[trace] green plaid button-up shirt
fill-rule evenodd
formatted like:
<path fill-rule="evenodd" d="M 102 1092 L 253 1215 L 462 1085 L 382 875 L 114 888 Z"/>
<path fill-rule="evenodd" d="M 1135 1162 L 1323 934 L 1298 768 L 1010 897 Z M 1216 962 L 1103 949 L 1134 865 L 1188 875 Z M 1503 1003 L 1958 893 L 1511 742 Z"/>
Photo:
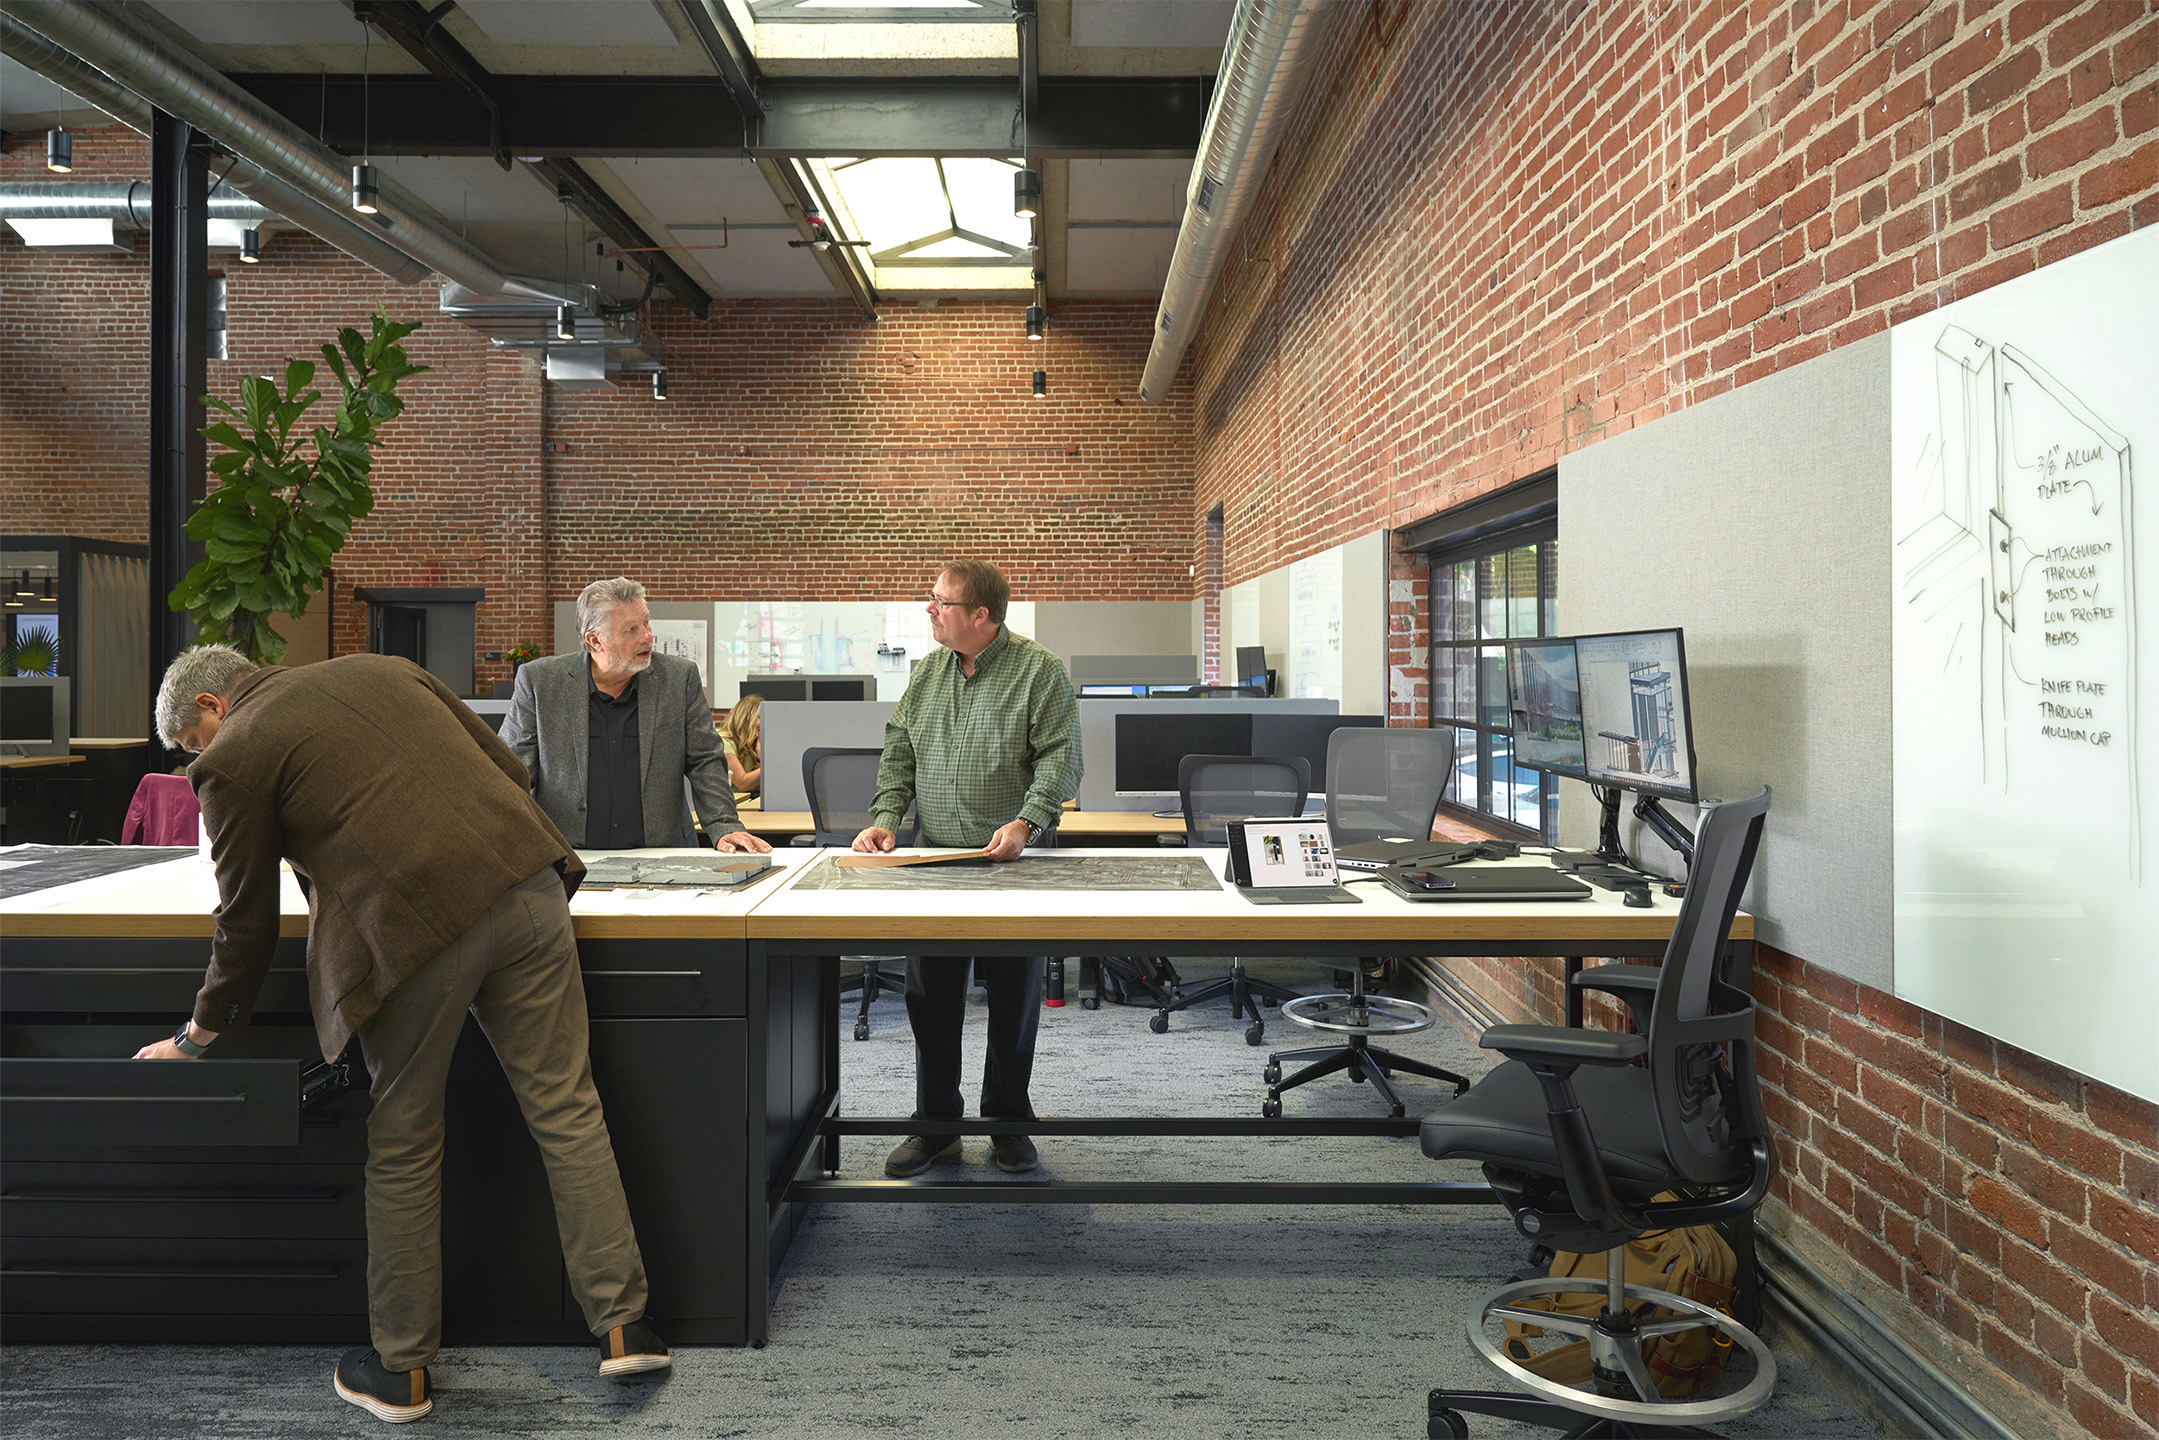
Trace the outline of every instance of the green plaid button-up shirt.
<path fill-rule="evenodd" d="M 922 844 L 975 847 L 986 844 L 997 829 L 1019 818 L 1046 829 L 1060 818 L 1064 801 L 1076 795 L 1082 770 L 1076 694 L 1060 661 L 1043 646 L 1003 628 L 975 660 L 975 674 L 964 674 L 958 653 L 941 646 L 918 664 L 887 726 L 872 811 L 875 825 L 896 832 L 911 802 L 916 807 Z"/>

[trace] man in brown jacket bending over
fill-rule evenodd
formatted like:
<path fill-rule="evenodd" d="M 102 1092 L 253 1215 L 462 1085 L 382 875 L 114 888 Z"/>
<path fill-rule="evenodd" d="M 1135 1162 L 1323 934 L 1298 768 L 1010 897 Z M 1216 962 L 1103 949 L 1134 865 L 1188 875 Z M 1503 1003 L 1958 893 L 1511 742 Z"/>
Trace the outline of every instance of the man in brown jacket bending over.
<path fill-rule="evenodd" d="M 476 714 L 433 677 L 403 658 L 359 654 L 292 669 L 260 669 L 235 649 L 210 645 L 183 653 L 164 674 L 154 713 L 161 740 L 200 755 L 188 771 L 211 842 L 220 897 L 210 963 L 193 1015 L 174 1038 L 142 1049 L 137 1059 L 198 1058 L 222 1033 L 247 1024 L 279 941 L 281 859 L 288 859 L 309 904 L 308 983 L 323 1056 L 334 1059 L 356 1031 L 373 1083 L 365 1182 L 371 1346 L 346 1353 L 333 1373 L 337 1394 L 386 1421 L 415 1421 L 433 1408 L 426 1365 L 439 1348 L 441 1167 L 446 1073 L 468 1008 L 490 1039 L 546 1163 L 567 1269 L 599 1346 L 603 1376 L 669 1366 L 669 1349 L 643 1321 L 648 1286 L 589 1063 L 587 1008 L 567 900 L 585 869 L 531 796 L 526 769 Z"/>

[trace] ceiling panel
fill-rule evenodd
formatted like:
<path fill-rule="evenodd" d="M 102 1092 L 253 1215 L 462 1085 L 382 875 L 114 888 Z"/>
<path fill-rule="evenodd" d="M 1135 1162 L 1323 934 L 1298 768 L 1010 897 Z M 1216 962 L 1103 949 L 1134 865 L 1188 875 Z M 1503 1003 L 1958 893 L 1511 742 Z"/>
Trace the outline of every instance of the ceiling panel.
<path fill-rule="evenodd" d="M 749 227 L 730 224 L 726 249 L 699 249 L 686 258 L 694 259 L 724 292 L 733 295 L 830 295 L 833 288 L 809 250 L 790 248 L 786 242 L 799 236 L 793 224 Z M 684 245 L 707 245 L 719 243 L 719 230 L 692 226 L 671 226 L 676 239 Z"/>
<path fill-rule="evenodd" d="M 1067 212 L 1072 220 L 1134 220 L 1181 221 L 1193 161 L 1126 159 L 1086 160 L 1069 160 Z"/>
<path fill-rule="evenodd" d="M 1176 225 L 1071 225 L 1066 234 L 1066 287 L 1067 292 L 1127 291 L 1159 293 L 1165 281 L 1178 230 Z"/>
<path fill-rule="evenodd" d="M 505 0 L 462 0 L 458 8 L 493 41 L 508 45 L 623 46 L 673 46 L 678 42 L 653 0 Z"/>
<path fill-rule="evenodd" d="M 1102 0 L 1072 0 L 1070 30 L 1073 45 L 1083 47 L 1210 47 L 1218 49 L 1225 45 L 1235 0 Z"/>
<path fill-rule="evenodd" d="M 439 213 L 454 231 L 463 221 L 561 221 L 563 205 L 547 184 L 522 165 L 506 172 L 484 157 L 376 156 L 372 163 Z M 584 222 L 581 217 L 574 222 L 582 229 Z"/>
<path fill-rule="evenodd" d="M 108 123 L 109 118 L 76 96 L 10 59 L 0 56 L 0 117 L 10 121 L 34 117 L 42 123 L 57 113 L 73 128 Z"/>
<path fill-rule="evenodd" d="M 361 42 L 363 28 L 348 5 L 335 0 L 221 0 L 152 0 L 152 7 L 198 39 L 209 44 L 277 45 Z"/>
<path fill-rule="evenodd" d="M 608 167 L 657 221 L 673 228 L 685 223 L 716 224 L 724 218 L 731 223 L 786 223 L 787 215 L 754 160 L 738 158 L 624 158 L 607 160 Z"/>

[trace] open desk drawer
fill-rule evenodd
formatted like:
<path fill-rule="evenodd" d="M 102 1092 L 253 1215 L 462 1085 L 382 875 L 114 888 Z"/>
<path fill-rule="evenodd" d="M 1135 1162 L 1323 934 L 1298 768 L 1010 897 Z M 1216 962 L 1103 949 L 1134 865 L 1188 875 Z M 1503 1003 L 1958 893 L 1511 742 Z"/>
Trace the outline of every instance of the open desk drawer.
<path fill-rule="evenodd" d="M 106 1059 L 0 1058 L 0 1132 L 12 1146 L 297 1146 L 299 1142 L 302 1061 L 291 1059 L 148 1061 Z"/>

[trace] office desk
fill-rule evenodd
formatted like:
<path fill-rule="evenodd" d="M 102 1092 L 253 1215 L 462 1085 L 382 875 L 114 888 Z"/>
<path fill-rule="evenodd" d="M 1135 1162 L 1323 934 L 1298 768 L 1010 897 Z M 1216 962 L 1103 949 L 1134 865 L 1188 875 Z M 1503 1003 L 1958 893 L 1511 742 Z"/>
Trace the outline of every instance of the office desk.
<path fill-rule="evenodd" d="M 783 956 L 858 953 L 1281 955 L 1511 955 L 1564 957 L 1571 975 L 1585 956 L 1661 957 L 1681 905 L 1661 894 L 1650 909 L 1626 908 L 1618 894 L 1597 889 L 1586 900 L 1540 903 L 1410 902 L 1374 883 L 1358 884 L 1359 905 L 1257 906 L 1220 881 L 1209 891 L 882 890 L 805 888 L 806 869 L 752 908 L 747 921 L 751 968 Z M 904 1181 L 835 1179 L 841 1137 L 914 1133 L 1072 1135 L 1414 1135 L 1418 1119 L 1045 1118 L 1033 1121 L 924 1122 L 903 1117 L 839 1118 L 837 1052 L 827 1078 L 836 1103 L 814 1134 L 805 1132 L 766 1197 L 774 1216 L 803 1203 L 850 1201 L 1093 1203 L 1494 1203 L 1487 1185 L 1437 1181 L 1421 1184 L 1210 1182 Z M 1749 983 L 1753 917 L 1741 914 L 1732 929 L 1727 975 L 1743 988 Z M 820 979 L 825 1030 L 837 1031 L 837 962 L 825 961 Z M 1218 878 L 1226 852 L 1216 849 L 1173 853 L 1201 858 Z M 1059 850 L 1050 858 L 1130 857 L 1130 852 Z"/>
<path fill-rule="evenodd" d="M 153 1064 L 123 1058 L 172 1030 L 200 987 L 217 896 L 212 868 L 193 857 L 0 899 L 0 1100 L 0 1190 L 9 1202 L 0 1244 L 0 1310 L 10 1333 L 67 1342 L 361 1343 L 366 1339 L 361 1165 L 365 1155 L 366 1086 L 303 1110 L 300 1076 L 319 1060 L 304 974 L 307 908 L 289 872 L 284 881 L 281 941 L 253 1024 L 221 1039 L 206 1061 Z M 837 1032 L 819 1023 L 816 962 L 789 958 L 745 965 L 745 915 L 785 873 L 736 892 L 582 891 L 571 901 L 591 1019 L 591 1057 L 652 1285 L 651 1315 L 668 1338 L 693 1345 L 763 1340 L 767 1273 L 792 1234 L 767 1237 L 766 1147 L 785 1149 L 831 1107 L 825 1079 Z M 590 1343 L 566 1286 L 544 1170 L 490 1049 L 469 1020 L 451 1069 L 444 1183 L 445 1335 L 449 1343 Z M 783 868 L 812 859 L 807 851 L 774 855 Z"/>
<path fill-rule="evenodd" d="M 78 755 L 34 755 L 30 756 L 0 756 L 0 769 L 21 770 L 74 765 L 84 763 L 85 757 Z"/>

